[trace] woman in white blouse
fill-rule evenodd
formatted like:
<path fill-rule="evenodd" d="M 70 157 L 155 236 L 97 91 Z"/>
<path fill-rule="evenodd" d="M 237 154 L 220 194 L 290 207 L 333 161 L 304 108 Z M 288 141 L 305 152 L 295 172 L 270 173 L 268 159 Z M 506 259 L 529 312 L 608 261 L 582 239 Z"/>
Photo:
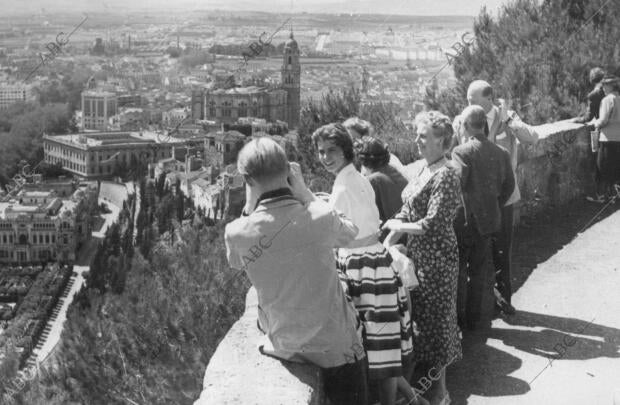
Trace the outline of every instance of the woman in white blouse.
<path fill-rule="evenodd" d="M 330 124 L 317 129 L 311 137 L 317 150 L 319 159 L 326 169 L 336 176 L 329 201 L 333 208 L 348 216 L 359 229 L 358 237 L 346 248 L 339 248 L 337 254 L 337 263 L 340 276 L 361 317 L 365 328 L 364 343 L 369 365 L 369 378 L 379 383 L 379 398 L 382 405 L 390 405 L 395 403 L 397 389 L 407 397 L 411 404 L 420 404 L 427 403 L 421 397 L 417 398 L 407 381 L 403 376 L 403 362 L 409 363 L 412 352 L 412 330 L 407 304 L 406 290 L 402 287 L 402 283 L 391 267 L 392 258 L 378 239 L 380 219 L 373 189 L 369 181 L 356 170 L 353 164 L 354 154 L 353 142 L 345 127 L 340 124 Z"/>

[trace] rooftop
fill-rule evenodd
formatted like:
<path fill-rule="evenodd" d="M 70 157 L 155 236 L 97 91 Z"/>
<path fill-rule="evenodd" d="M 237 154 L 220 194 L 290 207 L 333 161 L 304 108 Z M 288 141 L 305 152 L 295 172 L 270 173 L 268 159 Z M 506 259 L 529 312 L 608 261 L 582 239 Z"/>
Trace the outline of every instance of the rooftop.
<path fill-rule="evenodd" d="M 100 90 L 86 90 L 82 92 L 82 95 L 87 96 L 106 97 L 112 97 L 116 96 L 116 94 L 112 92 Z"/>
<path fill-rule="evenodd" d="M 26 204 L 21 204 L 15 200 L 11 200 L 7 202 L 0 202 L 0 220 L 8 220 L 13 219 L 22 215 L 38 214 L 50 217 L 51 219 L 60 217 L 67 212 L 72 212 L 76 206 L 76 202 L 69 200 L 65 200 L 58 198 L 54 198 L 54 199 L 46 203 L 36 205 Z M 50 211 L 54 214 L 49 215 Z"/>
<path fill-rule="evenodd" d="M 183 139 L 169 136 L 153 131 L 142 131 L 140 132 L 108 132 L 86 133 L 59 135 L 45 135 L 44 139 L 51 140 L 71 146 L 82 148 L 101 146 L 120 145 L 126 144 L 149 143 L 162 143 L 166 144 L 183 142 Z"/>
<path fill-rule="evenodd" d="M 205 189 L 210 186 L 210 182 L 203 178 L 200 178 L 198 179 L 192 183 L 193 185 L 194 186 L 199 187 Z"/>
<path fill-rule="evenodd" d="M 54 192 L 50 191 L 24 191 L 18 196 L 23 197 L 43 197 L 43 198 L 51 196 L 51 194 Z"/>
<path fill-rule="evenodd" d="M 219 141 L 234 140 L 244 140 L 247 138 L 245 135 L 238 131 L 234 130 L 229 130 L 224 132 L 220 131 L 207 133 L 207 137 L 211 138 L 212 137 Z"/>
<path fill-rule="evenodd" d="M 229 95 L 244 94 L 253 94 L 257 93 L 266 92 L 270 90 L 265 87 L 251 86 L 246 87 L 235 87 L 228 89 L 219 89 L 210 91 L 209 93 L 214 94 L 224 94 Z"/>

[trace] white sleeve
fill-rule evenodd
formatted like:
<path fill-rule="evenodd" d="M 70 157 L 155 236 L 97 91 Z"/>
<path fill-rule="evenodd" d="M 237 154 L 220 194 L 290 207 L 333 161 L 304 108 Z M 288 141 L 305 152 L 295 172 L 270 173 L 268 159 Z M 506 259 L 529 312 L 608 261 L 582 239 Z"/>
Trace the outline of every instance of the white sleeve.
<path fill-rule="evenodd" d="M 604 127 L 608 124 L 613 108 L 613 98 L 608 97 L 606 96 L 601 103 L 599 115 L 599 119 L 595 121 L 595 126 L 600 129 Z"/>
<path fill-rule="evenodd" d="M 404 167 L 402 163 L 396 155 L 392 154 L 390 154 L 390 157 L 389 164 L 393 167 L 400 171 L 403 171 L 401 170 L 405 168 Z"/>
<path fill-rule="evenodd" d="M 350 196 L 345 187 L 341 186 L 335 186 L 333 189 L 329 199 L 329 202 L 332 208 L 350 218 L 352 217 L 352 209 Z"/>
<path fill-rule="evenodd" d="M 517 114 L 513 112 L 514 113 L 512 121 L 507 125 L 507 133 L 509 133 L 515 137 L 519 143 L 528 144 L 533 144 L 537 142 L 539 138 L 538 134 L 533 127 L 523 122 Z"/>

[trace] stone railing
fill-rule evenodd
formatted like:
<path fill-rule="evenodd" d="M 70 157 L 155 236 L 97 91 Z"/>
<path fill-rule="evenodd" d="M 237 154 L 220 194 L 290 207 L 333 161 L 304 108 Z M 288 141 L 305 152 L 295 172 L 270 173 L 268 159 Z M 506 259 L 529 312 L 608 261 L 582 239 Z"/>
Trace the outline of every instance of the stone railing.
<path fill-rule="evenodd" d="M 519 163 L 517 169 L 517 179 L 522 196 L 521 207 L 521 216 L 531 216 L 547 208 L 562 206 L 572 200 L 593 190 L 594 182 L 595 159 L 590 149 L 590 132 L 586 126 L 564 121 L 534 127 L 540 135 L 539 142 L 533 145 L 521 145 L 519 152 Z"/>
<path fill-rule="evenodd" d="M 220 344 L 209 362 L 203 381 L 203 392 L 194 405 L 282 404 L 293 405 L 320 405 L 326 403 L 322 388 L 321 372 L 319 368 L 311 365 L 292 363 L 285 363 L 259 353 L 258 347 L 266 343 L 266 336 L 261 333 L 257 326 L 257 291 L 252 287 L 247 294 L 245 311 L 240 320 L 235 323 Z"/>
<path fill-rule="evenodd" d="M 245 313 L 234 325 L 220 344 L 210 361 L 204 377 L 202 394 L 194 405 L 216 405 L 240 404 L 265 405 L 280 404 L 318 405 L 327 403 L 322 388 L 320 369 L 311 365 L 287 364 L 260 354 L 258 347 L 266 342 L 266 337 L 257 329 L 257 301 L 256 292 L 252 287 L 247 296 Z M 522 145 L 519 152 L 518 181 L 522 196 L 521 215 L 529 216 L 548 208 L 560 206 L 592 189 L 594 174 L 594 160 L 590 151 L 589 132 L 586 126 L 563 121 L 535 127 L 541 138 L 536 145 Z"/>

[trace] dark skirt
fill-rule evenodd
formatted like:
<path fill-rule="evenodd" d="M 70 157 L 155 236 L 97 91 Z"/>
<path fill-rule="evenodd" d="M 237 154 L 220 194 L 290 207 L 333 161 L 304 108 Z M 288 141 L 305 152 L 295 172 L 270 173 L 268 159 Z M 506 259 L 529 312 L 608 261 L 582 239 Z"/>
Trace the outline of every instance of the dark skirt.
<path fill-rule="evenodd" d="M 596 164 L 597 168 L 597 181 L 604 181 L 612 184 L 620 181 L 620 142 L 612 141 L 607 141 L 605 142 L 599 142 L 599 148 L 597 154 Z"/>

